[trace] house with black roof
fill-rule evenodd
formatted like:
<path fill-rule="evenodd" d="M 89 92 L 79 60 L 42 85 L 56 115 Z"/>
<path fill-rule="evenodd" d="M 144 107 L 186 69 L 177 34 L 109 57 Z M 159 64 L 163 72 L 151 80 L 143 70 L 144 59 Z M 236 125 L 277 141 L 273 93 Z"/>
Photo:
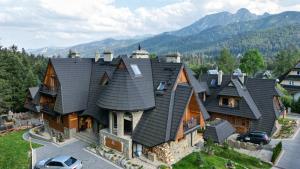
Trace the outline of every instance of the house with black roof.
<path fill-rule="evenodd" d="M 279 78 L 281 86 L 287 90 L 293 97 L 296 102 L 300 97 L 300 60 L 293 68 L 289 70 Z"/>
<path fill-rule="evenodd" d="M 68 138 L 75 136 L 78 133 L 86 131 L 97 135 L 100 144 L 104 146 L 118 151 L 123 154 L 128 158 L 139 156 L 148 153 L 156 154 L 159 160 L 169 163 L 173 161 L 164 159 L 163 154 L 175 154 L 182 150 L 175 145 L 193 146 L 202 137 L 197 133 L 197 129 L 205 126 L 205 120 L 209 119 L 210 117 L 200 98 L 205 97 L 207 88 L 194 77 L 192 71 L 182 63 L 175 62 L 181 59 L 172 57 L 171 59 L 149 59 L 149 53 L 140 48 L 136 51 L 134 51 L 131 57 L 120 57 L 114 58 L 110 51 L 105 51 L 100 59 L 98 53 L 96 58 L 82 58 L 78 57 L 68 58 L 53 58 L 49 60 L 46 72 L 41 86 L 39 89 L 39 101 L 44 118 L 45 126 L 53 135 L 60 134 Z M 163 145 L 169 148 L 159 153 L 155 152 L 155 148 L 158 148 Z"/>
<path fill-rule="evenodd" d="M 27 89 L 27 92 L 24 104 L 24 108 L 25 108 L 30 111 L 35 113 L 39 113 L 40 112 L 39 99 L 39 86 L 35 86 L 37 87 L 31 87 Z"/>
<path fill-rule="evenodd" d="M 200 82 L 206 82 L 209 92 L 206 99 L 204 100 L 204 104 L 212 119 L 213 120 L 218 118 L 228 120 L 238 133 L 244 133 L 255 130 L 267 132 L 270 136 L 276 129 L 276 119 L 280 116 L 284 109 L 282 104 L 279 99 L 280 95 L 276 87 L 277 83 L 275 79 L 265 79 L 251 78 L 244 75 L 246 74 L 232 75 L 223 75 L 222 71 L 219 71 L 215 74 L 205 74 L 200 77 Z"/>

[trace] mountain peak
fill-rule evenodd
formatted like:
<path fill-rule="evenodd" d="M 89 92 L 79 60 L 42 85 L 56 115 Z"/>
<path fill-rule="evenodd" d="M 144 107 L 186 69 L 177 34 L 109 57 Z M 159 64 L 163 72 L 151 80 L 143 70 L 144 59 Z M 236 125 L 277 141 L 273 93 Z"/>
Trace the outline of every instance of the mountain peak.
<path fill-rule="evenodd" d="M 242 15 L 247 14 L 252 14 L 249 10 L 245 8 L 243 8 L 239 9 L 236 13 L 237 14 L 244 14 Z"/>

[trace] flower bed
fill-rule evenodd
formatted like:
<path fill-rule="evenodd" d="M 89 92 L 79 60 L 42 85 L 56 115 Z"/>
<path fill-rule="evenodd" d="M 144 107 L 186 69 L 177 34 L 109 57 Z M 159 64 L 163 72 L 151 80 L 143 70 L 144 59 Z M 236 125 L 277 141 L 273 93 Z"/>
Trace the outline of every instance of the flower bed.
<path fill-rule="evenodd" d="M 275 139 L 279 139 L 290 138 L 296 131 L 298 127 L 297 121 L 292 119 L 283 118 L 279 118 L 281 119 L 278 119 L 278 123 L 281 125 L 281 129 L 273 136 Z"/>

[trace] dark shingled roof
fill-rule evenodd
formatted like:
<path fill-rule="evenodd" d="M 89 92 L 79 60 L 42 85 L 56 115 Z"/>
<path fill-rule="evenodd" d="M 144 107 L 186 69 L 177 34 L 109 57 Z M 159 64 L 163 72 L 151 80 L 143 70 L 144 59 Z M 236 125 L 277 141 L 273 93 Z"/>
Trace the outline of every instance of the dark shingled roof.
<path fill-rule="evenodd" d="M 214 122 L 213 120 L 211 124 L 206 126 L 206 131 L 205 129 L 204 134 L 203 136 L 205 140 L 209 139 L 209 138 L 213 140 L 216 143 L 220 143 L 220 144 L 224 143 L 227 138 L 235 132 L 235 130 L 229 122 L 225 120 L 220 119 L 216 119 Z"/>
<path fill-rule="evenodd" d="M 34 112 L 38 112 L 40 111 L 39 104 L 39 86 L 35 86 L 37 87 L 32 87 L 28 88 L 27 96 L 25 97 L 29 97 L 31 100 L 30 100 L 31 102 L 30 103 L 26 103 L 24 104 L 24 108 L 25 108 Z"/>
<path fill-rule="evenodd" d="M 206 92 L 206 88 L 199 84 L 191 71 L 181 63 L 168 63 L 157 60 L 127 58 L 124 57 L 115 59 L 111 62 L 104 62 L 102 58 L 97 62 L 90 58 L 82 58 L 50 59 L 58 78 L 60 86 L 57 92 L 55 107 L 55 111 L 62 114 L 73 112 L 80 112 L 82 116 L 89 115 L 93 117 L 102 124 L 108 125 L 108 110 L 130 111 L 145 110 L 142 116 L 132 135 L 133 140 L 147 146 L 152 146 L 160 144 L 170 140 L 174 140 L 181 120 L 186 107 L 191 97 L 193 92 L 197 95 L 201 92 Z M 190 84 L 180 84 L 172 91 L 174 85 L 181 69 L 186 69 Z M 200 99 L 196 96 L 198 105 L 203 115 L 204 119 L 208 119 L 209 115 Z M 167 82 L 167 90 L 163 91 L 163 94 L 156 94 L 156 90 L 161 81 Z M 131 64 L 137 65 L 141 73 L 141 76 L 136 76 Z M 104 75 L 108 76 L 109 80 L 107 85 L 101 85 L 100 82 Z M 125 69 L 116 69 L 121 62 L 125 64 Z"/>
<path fill-rule="evenodd" d="M 140 59 L 122 58 L 121 60 L 125 65 L 126 69 L 116 69 L 111 80 L 105 89 L 102 90 L 97 101 L 97 105 L 102 108 L 115 110 L 126 111 L 131 111 L 146 110 L 154 107 L 155 105 L 153 88 L 152 79 L 152 74 L 150 60 L 148 59 Z M 138 66 L 140 70 L 142 75 L 138 77 L 136 77 L 130 65 L 134 64 Z"/>
<path fill-rule="evenodd" d="M 61 58 L 57 59 L 49 59 L 53 66 L 59 82 L 60 84 L 60 88 L 57 97 L 55 105 L 54 110 L 62 114 L 79 111 L 85 110 L 87 107 L 88 96 L 89 90 L 89 86 L 91 73 L 91 69 L 92 59 L 88 58 Z"/>
<path fill-rule="evenodd" d="M 210 87 L 211 95 L 205 103 L 206 109 L 210 112 L 220 113 L 225 114 L 244 117 L 252 119 L 252 130 L 258 130 L 267 132 L 270 135 L 273 131 L 275 119 L 279 116 L 282 110 L 276 110 L 273 100 L 273 96 L 280 96 L 280 94 L 276 88 L 276 79 L 263 79 L 251 78 L 245 77 L 245 81 L 244 86 L 241 87 L 239 81 L 236 77 L 228 75 L 223 75 L 222 82 L 221 86 L 210 86 L 210 82 L 213 78 L 217 80 L 217 75 L 202 75 L 199 80 L 206 81 Z M 220 94 L 223 88 L 226 88 L 226 93 L 230 95 L 230 91 L 227 88 L 228 84 L 233 80 L 236 91 L 233 92 L 233 95 L 243 96 L 239 104 L 239 108 L 229 108 L 218 106 L 219 102 L 218 98 L 218 94 Z"/>

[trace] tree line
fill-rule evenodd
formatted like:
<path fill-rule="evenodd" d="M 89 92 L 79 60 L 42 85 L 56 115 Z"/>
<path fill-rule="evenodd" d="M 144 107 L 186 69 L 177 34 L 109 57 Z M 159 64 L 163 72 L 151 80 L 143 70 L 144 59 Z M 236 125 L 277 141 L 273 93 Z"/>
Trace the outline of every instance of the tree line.
<path fill-rule="evenodd" d="M 35 56 L 31 54 L 28 54 L 23 48 L 20 52 L 17 47 L 18 46 L 13 45 L 12 47 L 6 48 L 0 47 L 0 114 L 3 113 L 8 112 L 9 110 L 17 112 L 24 111 L 23 107 L 25 99 L 26 94 L 26 90 L 30 87 L 36 86 L 40 83 L 43 78 L 44 73 L 47 65 L 47 59 L 40 55 Z"/>

